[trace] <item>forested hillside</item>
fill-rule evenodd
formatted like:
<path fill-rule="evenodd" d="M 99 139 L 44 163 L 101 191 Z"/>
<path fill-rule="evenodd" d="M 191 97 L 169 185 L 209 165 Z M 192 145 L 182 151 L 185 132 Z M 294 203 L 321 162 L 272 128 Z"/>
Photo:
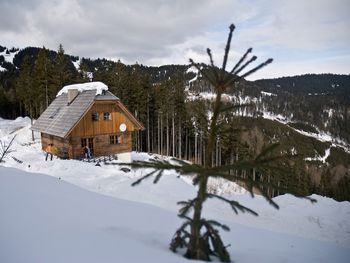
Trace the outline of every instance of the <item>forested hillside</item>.
<path fill-rule="evenodd" d="M 150 67 L 138 64 L 129 65 L 104 59 L 81 58 L 65 54 L 61 44 L 56 51 L 30 47 L 21 50 L 0 46 L 0 116 L 4 118 L 15 118 L 19 116 L 29 116 L 36 119 L 53 100 L 58 92 L 64 85 L 89 81 L 101 81 L 108 85 L 110 90 L 145 124 L 146 130 L 135 135 L 135 150 L 174 156 L 202 164 L 205 159 L 205 147 L 213 97 L 211 87 L 187 65 L 166 65 L 158 67 Z M 281 177 L 278 183 L 284 185 L 295 184 L 305 192 L 325 194 L 341 200 L 350 200 L 350 159 L 349 155 L 350 133 L 350 75 L 341 75 L 325 74 L 321 75 L 308 75 L 250 82 L 241 80 L 225 93 L 227 106 L 246 104 L 246 107 L 232 107 L 232 113 L 226 116 L 222 126 L 222 136 L 217 140 L 215 153 L 212 162 L 218 164 L 230 163 L 245 156 L 256 156 L 262 148 L 272 142 L 280 141 L 280 150 L 291 154 L 300 155 L 296 161 L 296 171 L 289 177 Z M 300 132 L 306 132 L 316 136 L 328 133 L 334 137 L 331 141 L 322 142 L 309 136 L 304 136 Z M 270 180 L 268 176 L 256 174 L 256 180 Z M 279 121 L 266 120 L 266 115 L 273 116 Z M 224 136 L 228 129 L 230 136 Z"/>

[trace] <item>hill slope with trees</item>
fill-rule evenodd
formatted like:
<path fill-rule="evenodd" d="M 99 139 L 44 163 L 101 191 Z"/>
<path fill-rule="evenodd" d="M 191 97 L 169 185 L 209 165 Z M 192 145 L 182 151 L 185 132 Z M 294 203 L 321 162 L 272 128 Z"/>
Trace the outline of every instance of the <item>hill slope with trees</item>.
<path fill-rule="evenodd" d="M 0 47 L 0 117 L 13 119 L 19 116 L 29 116 L 35 119 L 41 114 L 64 85 L 94 80 L 106 83 L 111 91 L 144 123 L 146 130 L 135 135 L 134 140 L 135 150 L 169 155 L 199 163 L 205 161 L 206 132 L 211 115 L 209 109 L 212 103 L 212 88 L 194 71 L 189 69 L 189 65 L 166 65 L 158 67 L 150 67 L 138 64 L 130 65 L 104 59 L 81 58 L 65 54 L 62 44 L 56 51 L 31 47 L 23 49 Z M 292 180 L 308 193 L 326 194 L 339 200 L 350 200 L 349 186 L 350 102 L 350 75 L 320 74 L 307 75 L 264 80 L 250 81 L 241 80 L 226 92 L 228 105 L 243 103 L 250 104 L 242 109 L 233 107 L 230 115 L 226 116 L 228 122 L 222 129 L 232 129 L 232 136 L 222 137 L 217 143 L 213 163 L 229 163 L 235 158 L 257 154 L 262 146 L 277 140 L 281 140 L 281 151 L 295 151 L 303 157 L 298 160 L 299 171 L 296 173 L 299 177 Z M 303 135 L 295 130 L 316 134 L 327 133 L 333 137 L 331 141 L 323 142 Z M 265 119 L 267 114 L 279 117 L 284 123 Z M 227 145 L 234 145 L 240 151 L 234 152 L 230 151 Z M 232 123 L 241 123 L 239 130 L 235 129 Z M 343 148 L 332 146 L 332 143 L 343 145 Z M 256 179 L 268 180 L 268 176 Z"/>

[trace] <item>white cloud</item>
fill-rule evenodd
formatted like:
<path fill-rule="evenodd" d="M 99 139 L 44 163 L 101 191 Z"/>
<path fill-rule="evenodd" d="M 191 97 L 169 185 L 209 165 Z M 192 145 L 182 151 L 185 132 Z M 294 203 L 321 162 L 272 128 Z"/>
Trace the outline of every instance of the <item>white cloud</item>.
<path fill-rule="evenodd" d="M 91 0 L 42 0 L 20 1 L 0 0 L 0 25 L 1 45 L 24 47 L 30 45 L 47 47 L 55 50 L 61 42 L 67 53 L 93 58 L 102 57 L 120 59 L 127 63 L 140 63 L 151 65 L 186 63 L 190 57 L 197 61 L 208 61 L 205 48 L 210 47 L 213 51 L 216 63 L 220 66 L 228 30 L 228 25 L 234 21 L 238 28 L 234 34 L 231 58 L 237 59 L 249 46 L 253 46 L 261 60 L 271 57 L 277 58 L 275 64 L 284 63 L 286 72 L 282 72 L 282 67 L 273 67 L 279 74 L 288 75 L 295 71 L 287 64 L 296 65 L 299 58 L 288 58 L 288 54 L 298 51 L 310 52 L 311 62 L 324 51 L 343 49 L 349 54 L 350 32 L 350 19 L 347 13 L 349 5 L 347 0 L 300 0 L 288 1 L 272 0 L 268 1 L 260 0 L 251 1 L 235 0 L 205 0 L 195 1 L 179 0 L 175 1 L 163 0 L 138 1 L 108 0 L 95 1 Z M 344 59 L 330 58 L 331 52 L 327 52 L 328 59 L 334 61 L 323 70 L 344 70 Z M 312 63 L 304 60 L 304 65 Z M 312 70 L 312 66 L 304 69 Z"/>

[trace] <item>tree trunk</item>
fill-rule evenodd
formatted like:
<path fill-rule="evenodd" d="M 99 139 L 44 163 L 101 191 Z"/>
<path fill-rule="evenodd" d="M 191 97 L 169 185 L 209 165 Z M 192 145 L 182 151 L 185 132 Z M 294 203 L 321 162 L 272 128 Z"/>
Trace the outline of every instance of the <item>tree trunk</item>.
<path fill-rule="evenodd" d="M 173 111 L 172 118 L 172 156 L 175 157 L 175 114 Z"/>
<path fill-rule="evenodd" d="M 158 112 L 158 124 L 157 122 L 158 126 L 158 134 L 157 139 L 158 137 L 158 154 L 160 154 L 161 148 L 161 139 L 160 124 L 160 115 Z"/>
<path fill-rule="evenodd" d="M 196 163 L 198 163 L 197 159 L 198 151 L 198 135 L 199 134 L 195 133 L 195 137 L 194 152 L 194 163 L 198 164 Z"/>
<path fill-rule="evenodd" d="M 200 232 L 201 228 L 201 216 L 203 204 L 206 198 L 207 189 L 208 175 L 203 174 L 199 174 L 196 176 L 200 176 L 199 180 L 197 196 L 194 207 L 194 211 L 192 220 L 191 225 L 191 234 L 189 244 L 185 256 L 192 259 L 197 259 L 209 261 L 210 260 L 208 251 L 202 250 L 205 249 L 202 245 L 201 234 Z M 210 126 L 207 147 L 206 163 L 209 165 L 212 163 L 214 149 L 217 133 L 216 126 L 217 128 L 217 120 L 219 115 L 219 111 L 221 106 L 221 93 L 219 88 L 218 91 L 214 108 L 213 115 Z M 196 136 L 197 139 L 197 133 Z"/>
<path fill-rule="evenodd" d="M 188 129 L 186 129 L 185 145 L 185 159 L 188 160 L 190 159 L 188 154 L 188 150 L 189 140 Z"/>
<path fill-rule="evenodd" d="M 160 150 L 160 154 L 163 155 L 163 118 L 161 114 L 160 121 L 160 146 L 161 144 Z"/>
<path fill-rule="evenodd" d="M 35 131 L 31 130 L 32 138 L 33 143 L 35 140 L 34 136 L 34 132 Z M 33 125 L 33 119 L 31 116 L 31 125 Z"/>
<path fill-rule="evenodd" d="M 150 135 L 150 121 L 149 117 L 150 119 L 149 112 L 149 103 L 147 103 L 147 152 L 150 153 L 151 151 Z"/>
<path fill-rule="evenodd" d="M 178 158 L 181 159 L 182 157 L 182 148 L 181 150 L 182 146 L 181 148 L 182 144 L 182 140 L 181 131 L 182 133 L 181 126 L 181 117 L 179 117 L 179 122 L 178 127 L 179 125 L 178 141 L 179 145 L 178 143 Z"/>
<path fill-rule="evenodd" d="M 32 106 L 30 103 L 30 113 L 31 125 L 33 125 L 33 113 Z M 32 135 L 32 140 L 34 143 L 35 138 L 34 137 L 34 131 L 33 130 L 31 131 Z"/>
<path fill-rule="evenodd" d="M 198 190 L 197 195 L 197 200 L 194 209 L 193 220 L 191 224 L 191 235 L 188 247 L 185 256 L 188 258 L 206 260 L 208 262 L 209 258 L 206 252 L 202 250 L 203 246 L 201 246 L 201 232 L 200 234 L 201 226 L 201 216 L 203 205 L 204 200 L 205 201 L 206 197 L 207 181 L 207 177 L 203 177 L 200 181 Z"/>
<path fill-rule="evenodd" d="M 169 156 L 169 142 L 170 138 L 169 135 L 170 137 L 169 132 L 170 132 L 169 123 L 169 117 L 167 112 L 166 117 L 166 127 L 167 125 L 166 132 L 166 155 Z"/>

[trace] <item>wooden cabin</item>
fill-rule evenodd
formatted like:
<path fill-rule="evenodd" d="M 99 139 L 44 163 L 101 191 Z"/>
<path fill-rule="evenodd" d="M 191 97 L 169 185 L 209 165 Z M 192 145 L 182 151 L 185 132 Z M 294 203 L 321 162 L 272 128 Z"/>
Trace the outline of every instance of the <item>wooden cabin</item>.
<path fill-rule="evenodd" d="M 59 92 L 56 98 L 42 114 L 30 129 L 41 132 L 42 149 L 44 150 L 52 142 L 55 150 L 54 154 L 62 158 L 79 158 L 83 156 L 83 147 L 88 146 L 93 156 L 113 155 L 132 151 L 132 133 L 136 130 L 143 130 L 144 126 L 132 115 L 117 97 L 113 95 L 103 83 L 99 82 L 89 82 L 91 83 L 70 85 L 65 87 L 65 92 Z M 100 89 L 101 86 L 107 89 Z"/>

